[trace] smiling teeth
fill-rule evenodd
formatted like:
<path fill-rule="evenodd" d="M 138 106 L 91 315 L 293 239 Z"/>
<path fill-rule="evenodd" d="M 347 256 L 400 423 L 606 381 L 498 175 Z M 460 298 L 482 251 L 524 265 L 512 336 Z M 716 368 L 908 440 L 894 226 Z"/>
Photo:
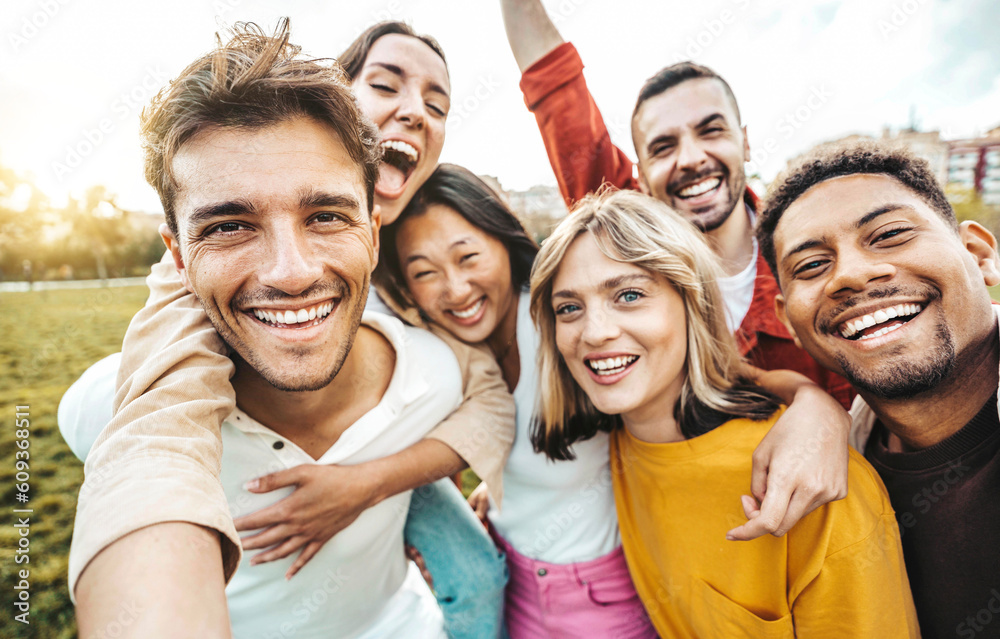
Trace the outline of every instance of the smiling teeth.
<path fill-rule="evenodd" d="M 484 299 L 481 299 L 467 309 L 462 311 L 458 310 L 453 310 L 450 312 L 457 317 L 463 319 L 467 319 L 473 317 L 480 310 L 484 303 Z"/>
<path fill-rule="evenodd" d="M 417 162 L 419 156 L 417 150 L 411 145 L 405 142 L 397 140 L 387 140 L 382 143 L 382 148 L 388 148 L 404 154 L 413 162 Z"/>
<path fill-rule="evenodd" d="M 861 317 L 843 323 L 840 330 L 842 337 L 849 338 L 866 329 L 896 318 L 914 316 L 922 310 L 922 306 L 918 304 L 900 304 L 895 306 L 880 309 L 871 314 L 867 314 Z M 902 324 L 889 327 L 885 327 L 871 334 L 860 337 L 859 339 L 869 339 L 880 336 L 899 328 Z"/>
<path fill-rule="evenodd" d="M 703 194 L 716 188 L 721 183 L 721 179 L 717 177 L 713 178 L 707 179 L 680 190 L 676 193 L 681 197 L 692 197 Z"/>
<path fill-rule="evenodd" d="M 611 375 L 621 372 L 631 364 L 638 359 L 638 356 L 621 356 L 619 357 L 602 359 L 600 360 L 587 360 L 587 365 L 600 376 Z"/>
<path fill-rule="evenodd" d="M 307 308 L 300 309 L 296 311 L 291 310 L 281 311 L 272 311 L 260 309 L 253 309 L 253 313 L 259 320 L 274 325 L 288 325 L 299 324 L 313 320 L 322 319 L 331 313 L 333 308 L 333 303 L 326 303 Z"/>

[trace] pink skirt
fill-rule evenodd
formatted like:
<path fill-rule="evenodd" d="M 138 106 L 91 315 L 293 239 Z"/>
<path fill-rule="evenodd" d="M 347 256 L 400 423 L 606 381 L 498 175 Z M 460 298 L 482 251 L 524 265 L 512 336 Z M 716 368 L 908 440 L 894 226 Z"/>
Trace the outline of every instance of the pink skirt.
<path fill-rule="evenodd" d="M 510 576 L 506 589 L 505 618 L 510 639 L 526 639 L 600 637 L 650 639 L 658 637 L 633 586 L 621 547 L 606 555 L 590 561 L 571 564 L 555 564 L 531 559 L 517 552 L 494 531 L 490 530 L 499 547 L 506 553 Z"/>

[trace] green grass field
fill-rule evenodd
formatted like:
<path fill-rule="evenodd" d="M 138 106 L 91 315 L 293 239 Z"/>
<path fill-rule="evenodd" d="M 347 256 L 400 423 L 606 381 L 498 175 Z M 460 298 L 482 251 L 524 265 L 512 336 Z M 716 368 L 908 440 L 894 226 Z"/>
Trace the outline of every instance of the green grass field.
<path fill-rule="evenodd" d="M 145 287 L 0 293 L 0 358 L 0 409 L 3 413 L 0 435 L 0 507 L 5 514 L 0 525 L 0 587 L 3 591 L 3 612 L 0 616 L 0 637 L 70 638 L 76 636 L 74 613 L 67 587 L 68 557 L 78 491 L 83 479 L 83 467 L 63 441 L 56 422 L 58 403 L 66 389 L 94 362 L 118 350 L 131 317 L 142 306 L 148 293 Z M 21 506 L 15 500 L 15 406 L 30 406 L 30 502 Z M 14 620 L 13 598 L 17 572 L 22 569 L 30 570 L 30 627 Z M 15 564 L 14 559 L 19 537 L 13 512 L 15 508 L 31 508 L 29 564 Z M 468 493 L 479 481 L 469 470 L 463 474 L 463 489 Z"/>
<path fill-rule="evenodd" d="M 78 490 L 83 478 L 82 463 L 77 460 L 61 438 L 56 421 L 56 411 L 62 394 L 90 364 L 118 350 L 130 318 L 142 305 L 148 292 L 142 287 L 16 293 L 0 293 L 0 366 L 0 410 L 4 411 L 0 433 L 0 503 L 5 513 L 0 530 L 0 586 L 3 590 L 3 613 L 0 617 L 0 637 L 74 638 L 76 634 L 73 610 L 67 587 L 67 562 Z M 30 502 L 22 506 L 15 501 L 15 406 L 30 406 Z M 14 620 L 13 596 L 17 570 L 30 570 L 30 628 Z M 30 564 L 14 564 L 18 538 L 13 508 L 30 507 Z M 479 482 L 468 470 L 463 477 L 463 489 L 468 492 Z M 1000 299 L 1000 286 L 990 290 L 995 299 Z"/>
<path fill-rule="evenodd" d="M 0 293 L 0 366 L 0 408 L 3 412 L 0 434 L 0 505 L 5 513 L 0 531 L 0 586 L 3 590 L 3 613 L 0 617 L 0 637 L 69 638 L 77 634 L 67 586 L 67 563 L 78 491 L 83 477 L 82 465 L 62 440 L 56 422 L 57 405 L 63 393 L 91 363 L 118 350 L 130 318 L 143 304 L 148 292 L 142 287 L 18 293 Z M 22 506 L 15 501 L 15 409 L 17 405 L 30 407 L 30 501 Z M 22 569 L 30 570 L 30 627 L 14 620 L 13 600 L 17 572 Z M 28 564 L 14 564 L 18 538 L 13 508 L 30 508 L 30 552 Z"/>

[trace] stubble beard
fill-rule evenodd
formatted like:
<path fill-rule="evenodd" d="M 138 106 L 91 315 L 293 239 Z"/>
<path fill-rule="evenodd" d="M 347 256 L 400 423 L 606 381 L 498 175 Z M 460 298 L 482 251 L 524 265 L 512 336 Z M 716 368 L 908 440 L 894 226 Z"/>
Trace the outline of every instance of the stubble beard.
<path fill-rule="evenodd" d="M 922 360 L 918 361 L 899 359 L 883 365 L 876 370 L 866 370 L 856 366 L 839 352 L 835 357 L 849 382 L 859 391 L 884 400 L 908 399 L 935 388 L 954 371 L 956 363 L 956 349 L 950 332 L 944 324 L 939 323 L 935 331 L 936 343 Z"/>
<path fill-rule="evenodd" d="M 337 343 L 338 352 L 331 367 L 323 377 L 312 377 L 308 375 L 293 378 L 281 375 L 270 367 L 265 358 L 246 344 L 238 336 L 221 317 L 216 310 L 201 301 L 210 321 L 216 330 L 232 351 L 251 367 L 258 375 L 277 390 L 285 392 L 305 392 L 321 390 L 331 384 L 342 368 L 353 346 L 366 304 L 370 280 L 366 279 L 359 295 L 351 309 L 348 320 L 349 324 L 345 339 Z M 350 304 L 352 300 L 346 285 L 341 284 L 336 287 L 341 300 L 335 313 L 346 304 Z M 291 356 L 297 359 L 305 357 L 311 349 L 304 347 L 293 351 Z M 234 315 L 241 311 L 231 310 Z"/>
<path fill-rule="evenodd" d="M 672 202 L 666 202 L 670 206 L 676 209 L 704 233 L 712 232 L 722 226 L 730 217 L 744 195 L 746 187 L 745 171 L 741 170 L 737 174 L 727 173 L 722 183 L 728 190 L 728 200 L 722 208 L 704 214 L 680 209 Z"/>

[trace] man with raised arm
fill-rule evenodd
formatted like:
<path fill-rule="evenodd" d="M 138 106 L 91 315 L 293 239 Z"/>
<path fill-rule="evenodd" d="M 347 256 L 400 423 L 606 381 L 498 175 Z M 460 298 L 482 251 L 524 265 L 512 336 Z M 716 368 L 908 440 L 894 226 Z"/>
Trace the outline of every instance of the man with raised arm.
<path fill-rule="evenodd" d="M 736 99 L 725 80 L 706 67 L 687 62 L 666 67 L 650 78 L 641 89 L 630 125 L 638 161 L 638 178 L 632 161 L 613 143 L 583 76 L 583 64 L 573 44 L 564 42 L 539 0 L 501 0 L 508 40 L 522 74 L 521 86 L 526 104 L 535 116 L 564 200 L 571 204 L 606 183 L 622 189 L 636 189 L 653 196 L 690 218 L 709 237 L 711 245 L 722 258 L 728 276 L 720 283 L 727 303 L 727 319 L 745 356 L 758 368 L 797 370 L 814 380 L 847 407 L 852 396 L 850 386 L 840 377 L 830 374 L 793 344 L 787 331 L 773 314 L 773 298 L 778 290 L 763 260 L 759 259 L 752 230 L 757 198 L 746 186 L 744 162 L 749 160 L 749 147 Z"/>
<path fill-rule="evenodd" d="M 228 636 L 230 623 L 239 636 L 441 636 L 441 614 L 431 594 L 403 556 L 402 532 L 412 487 L 434 479 L 461 463 L 456 450 L 475 458 L 484 442 L 439 424 L 464 402 L 470 369 L 478 379 L 475 395 L 498 390 L 500 399 L 481 406 L 476 418 L 501 432 L 485 432 L 487 442 L 504 440 L 504 424 L 513 422 L 513 408 L 499 375 L 474 368 L 469 348 L 455 353 L 439 339 L 380 313 L 363 313 L 377 256 L 380 215 L 374 199 L 379 156 L 377 131 L 363 115 L 337 65 L 300 59 L 284 25 L 273 39 L 251 25 L 239 28 L 231 42 L 194 62 L 143 114 L 147 177 L 162 199 L 168 222 L 163 238 L 189 295 L 152 290 L 158 302 L 141 312 L 150 315 L 171 304 L 180 313 L 208 314 L 212 329 L 178 336 L 180 328 L 159 326 L 160 336 L 131 331 L 124 348 L 127 358 L 131 341 L 172 344 L 168 351 L 140 352 L 122 367 L 132 372 L 117 397 L 119 427 L 107 428 L 95 444 L 77 441 L 80 454 L 87 455 L 87 480 L 81 490 L 70 569 L 71 590 L 76 596 L 81 637 L 101 636 L 125 605 L 142 612 L 124 631 L 136 637 Z M 247 483 L 273 470 L 311 467 L 333 465 L 380 468 L 404 483 L 378 495 L 335 539 L 316 549 L 317 559 L 291 584 L 282 579 L 292 560 L 234 570 L 242 555 L 231 517 L 270 505 L 290 491 L 253 492 Z M 82 433 L 64 419 L 86 420 L 87 412 L 60 409 L 63 433 Z M 485 451 L 499 471 L 505 451 Z M 85 394 L 76 405 L 102 402 Z M 444 428 L 439 440 L 420 439 Z"/>
<path fill-rule="evenodd" d="M 997 318 L 1000 306 L 993 305 L 987 287 L 1000 283 L 996 238 L 975 221 L 959 222 L 927 164 L 902 150 L 868 142 L 822 147 L 807 155 L 772 184 L 757 229 L 761 250 L 781 284 L 776 310 L 801 345 L 825 366 L 849 379 L 859 393 L 852 408 L 852 445 L 866 456 L 884 481 L 901 530 L 903 553 L 922 632 L 925 637 L 996 636 L 996 614 L 1000 609 L 1000 426 L 997 398 L 1000 375 L 1000 341 Z"/>
<path fill-rule="evenodd" d="M 741 353 L 753 365 L 766 370 L 787 369 L 803 373 L 847 408 L 854 394 L 847 381 L 823 368 L 795 343 L 772 309 L 778 288 L 758 250 L 752 227 L 758 198 L 746 185 L 744 162 L 749 160 L 749 147 L 736 99 L 726 81 L 710 69 L 687 61 L 661 69 L 641 87 L 631 122 L 638 167 L 613 142 L 585 81 L 582 62 L 574 46 L 563 39 L 539 0 L 500 0 L 508 41 L 522 74 L 521 87 L 527 106 L 534 114 L 561 192 L 568 205 L 607 183 L 621 189 L 636 189 L 659 199 L 687 217 L 703 231 L 724 265 L 726 276 L 719 283 L 726 303 L 727 323 L 736 336 Z M 754 534 L 786 531 L 795 518 L 776 515 L 769 500 L 765 513 L 752 528 Z M 800 516 L 825 501 L 807 501 L 799 497 L 788 510 Z M 766 493 L 764 478 L 755 467 L 752 491 L 759 501 Z M 830 448 L 842 446 L 840 432 L 829 440 Z M 746 540 L 754 536 L 747 528 L 736 536 Z"/>

